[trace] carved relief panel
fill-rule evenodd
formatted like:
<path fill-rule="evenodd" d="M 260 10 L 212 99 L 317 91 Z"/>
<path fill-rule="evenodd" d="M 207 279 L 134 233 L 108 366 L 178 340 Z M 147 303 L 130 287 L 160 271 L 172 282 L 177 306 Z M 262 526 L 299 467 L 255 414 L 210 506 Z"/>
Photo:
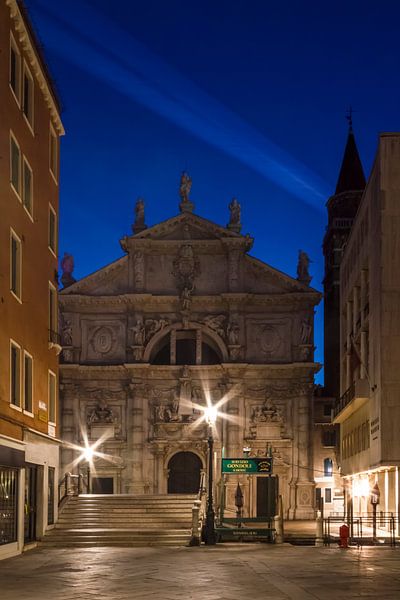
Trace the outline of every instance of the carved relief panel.
<path fill-rule="evenodd" d="M 281 318 L 259 319 L 249 319 L 247 323 L 247 347 L 246 358 L 255 362 L 291 362 L 291 323 L 290 318 L 283 317 Z"/>
<path fill-rule="evenodd" d="M 122 440 L 126 439 L 126 392 L 122 389 L 104 389 L 104 382 L 100 381 L 97 386 L 82 389 L 80 393 L 81 400 L 80 404 L 81 408 L 81 423 L 85 423 L 87 432 L 89 439 L 96 439 L 104 437 L 105 441 L 110 440 Z"/>
<path fill-rule="evenodd" d="M 125 328 L 123 322 L 116 320 L 101 320 L 103 319 L 89 320 L 84 319 L 81 321 L 82 331 L 82 362 L 88 361 L 110 363 L 125 359 Z"/>

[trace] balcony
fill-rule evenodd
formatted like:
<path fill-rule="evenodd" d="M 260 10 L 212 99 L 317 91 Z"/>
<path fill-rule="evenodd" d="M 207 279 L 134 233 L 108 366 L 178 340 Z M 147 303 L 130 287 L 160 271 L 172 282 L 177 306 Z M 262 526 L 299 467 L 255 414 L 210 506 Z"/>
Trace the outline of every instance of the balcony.
<path fill-rule="evenodd" d="M 359 409 L 364 404 L 368 401 L 370 394 L 369 382 L 365 379 L 357 379 L 336 402 L 333 411 L 333 423 L 337 424 L 342 422 L 347 419 L 350 415 L 352 413 Z"/>
<path fill-rule="evenodd" d="M 53 330 L 49 329 L 48 332 L 48 345 L 49 349 L 55 349 L 56 355 L 59 355 L 62 349 L 60 335 L 59 333 Z"/>

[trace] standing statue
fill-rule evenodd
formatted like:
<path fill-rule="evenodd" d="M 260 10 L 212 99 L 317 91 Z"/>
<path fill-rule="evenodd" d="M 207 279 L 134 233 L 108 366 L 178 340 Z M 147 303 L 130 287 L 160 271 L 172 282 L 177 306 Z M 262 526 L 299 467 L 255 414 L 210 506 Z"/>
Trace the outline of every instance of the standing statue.
<path fill-rule="evenodd" d="M 133 333 L 133 341 L 134 345 L 139 346 L 143 346 L 145 341 L 145 328 L 142 316 L 137 319 L 136 325 L 131 327 L 131 329 Z"/>
<path fill-rule="evenodd" d="M 132 229 L 134 233 L 138 233 L 146 229 L 145 220 L 145 214 L 144 210 L 145 204 L 143 198 L 138 198 L 136 202 L 134 211 L 135 213 L 135 220 Z"/>
<path fill-rule="evenodd" d="M 228 344 L 231 345 L 236 345 L 238 344 L 239 336 L 239 325 L 235 322 L 230 321 L 227 327 L 227 332 Z"/>
<path fill-rule="evenodd" d="M 307 285 L 310 283 L 312 278 L 309 273 L 309 268 L 310 260 L 307 254 L 303 250 L 299 250 L 297 269 L 297 279 L 301 282 Z"/>
<path fill-rule="evenodd" d="M 310 343 L 312 331 L 312 326 L 310 320 L 306 318 L 302 320 L 301 329 L 300 340 L 302 345 L 306 345 Z"/>
<path fill-rule="evenodd" d="M 190 310 L 192 298 L 192 292 L 194 288 L 193 283 L 192 285 L 189 289 L 189 287 L 184 287 L 181 293 L 181 302 L 182 310 Z"/>
<path fill-rule="evenodd" d="M 230 219 L 227 228 L 237 233 L 240 233 L 241 227 L 241 207 L 237 199 L 233 198 L 230 204 L 229 203 Z"/>
<path fill-rule="evenodd" d="M 179 194 L 181 198 L 181 202 L 179 206 L 181 212 L 192 212 L 194 208 L 194 204 L 191 201 L 189 197 L 192 185 L 192 180 L 186 172 L 182 172 L 180 183 Z"/>
<path fill-rule="evenodd" d="M 234 197 L 229 205 L 230 215 L 230 220 L 229 224 L 234 225 L 242 224 L 241 223 L 241 207 L 237 199 L 235 198 Z"/>
<path fill-rule="evenodd" d="M 72 344 L 72 324 L 70 320 L 66 319 L 65 319 L 62 326 L 62 332 L 61 337 L 63 345 L 67 346 L 71 346 Z"/>
<path fill-rule="evenodd" d="M 64 255 L 62 259 L 60 264 L 62 271 L 61 282 L 64 288 L 65 288 L 71 285 L 76 281 L 72 274 L 74 269 L 74 260 L 72 255 L 64 251 Z"/>

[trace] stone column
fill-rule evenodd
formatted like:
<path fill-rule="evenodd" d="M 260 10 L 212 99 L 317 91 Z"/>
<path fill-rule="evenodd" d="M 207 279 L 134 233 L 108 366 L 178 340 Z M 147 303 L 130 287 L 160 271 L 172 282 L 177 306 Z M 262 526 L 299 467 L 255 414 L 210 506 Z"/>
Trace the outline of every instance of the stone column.
<path fill-rule="evenodd" d="M 296 488 L 298 479 L 299 463 L 299 400 L 297 397 L 292 399 L 291 403 L 292 405 L 291 434 L 292 438 L 291 469 L 291 478 L 289 484 L 289 494 L 288 515 L 289 519 L 294 519 L 296 514 Z"/>
<path fill-rule="evenodd" d="M 141 378 L 133 378 L 130 387 L 131 402 L 132 410 L 131 433 L 131 448 L 132 454 L 131 458 L 132 470 L 132 481 L 130 493 L 141 494 L 145 493 L 144 472 L 144 417 L 143 412 L 145 389 Z"/>
<path fill-rule="evenodd" d="M 78 451 L 73 449 L 72 446 L 78 444 L 80 435 L 79 428 L 79 410 L 78 387 L 73 383 L 60 383 L 61 424 L 62 423 L 61 437 L 65 442 L 69 442 L 71 446 L 67 445 L 61 448 L 61 467 L 60 478 L 63 477 L 66 471 L 76 473 L 78 473 L 78 466 L 74 464 L 78 455 Z"/>
<path fill-rule="evenodd" d="M 312 388 L 312 384 L 306 384 L 300 394 L 298 405 L 298 478 L 296 489 L 296 504 L 295 519 L 314 519 L 314 492 L 315 484 L 313 478 L 312 453 L 311 418 Z"/>

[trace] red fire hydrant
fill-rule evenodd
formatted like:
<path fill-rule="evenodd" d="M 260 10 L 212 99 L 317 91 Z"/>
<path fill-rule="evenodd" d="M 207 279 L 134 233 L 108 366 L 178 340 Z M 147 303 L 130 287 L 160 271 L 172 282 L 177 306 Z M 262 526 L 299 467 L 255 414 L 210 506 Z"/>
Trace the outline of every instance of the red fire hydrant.
<path fill-rule="evenodd" d="M 340 538 L 339 545 L 342 548 L 348 548 L 349 532 L 349 527 L 345 524 L 343 524 L 339 529 L 339 534 Z"/>

